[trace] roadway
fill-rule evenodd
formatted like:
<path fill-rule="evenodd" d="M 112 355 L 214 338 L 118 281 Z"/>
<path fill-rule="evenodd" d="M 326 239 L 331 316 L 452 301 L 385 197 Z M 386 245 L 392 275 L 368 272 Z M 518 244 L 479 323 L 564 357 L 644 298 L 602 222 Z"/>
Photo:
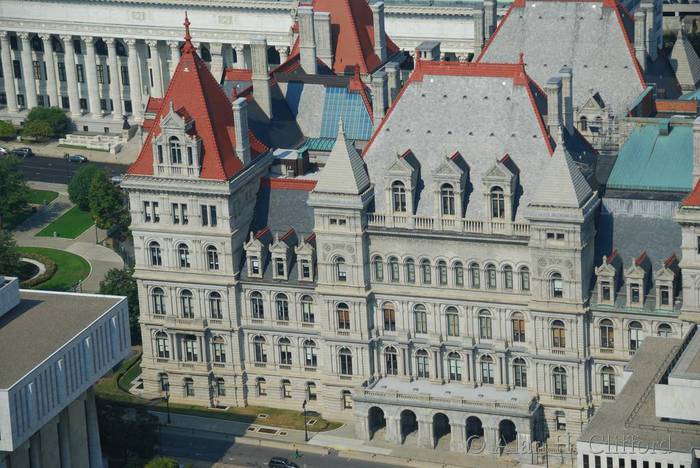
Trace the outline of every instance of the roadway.
<path fill-rule="evenodd" d="M 26 180 L 64 184 L 68 184 L 73 174 L 83 164 L 75 163 L 68 163 L 63 158 L 47 157 L 36 155 L 21 160 L 22 169 Z M 129 165 L 95 162 L 88 163 L 95 165 L 103 169 L 108 173 L 109 177 L 126 173 Z"/>
<path fill-rule="evenodd" d="M 330 466 L 348 468 L 396 468 L 396 465 L 383 464 L 352 459 L 341 456 L 323 455 L 301 452 L 298 459 L 292 450 L 287 450 L 234 442 L 236 437 L 201 431 L 192 431 L 175 428 L 163 428 L 160 438 L 161 442 L 160 447 L 162 456 L 174 458 L 181 462 L 190 463 L 196 468 L 210 467 L 214 465 L 221 467 L 267 467 L 271 457 L 283 457 L 298 464 L 302 468 L 325 468 Z"/>

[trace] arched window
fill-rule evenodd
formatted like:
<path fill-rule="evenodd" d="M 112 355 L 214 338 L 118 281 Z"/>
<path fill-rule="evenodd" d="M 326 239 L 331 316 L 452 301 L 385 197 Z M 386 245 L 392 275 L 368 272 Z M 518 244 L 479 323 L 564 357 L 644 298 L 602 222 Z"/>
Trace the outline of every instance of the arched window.
<path fill-rule="evenodd" d="M 225 380 L 223 378 L 219 377 L 215 379 L 214 384 L 214 392 L 217 397 L 221 397 L 226 396 Z"/>
<path fill-rule="evenodd" d="M 254 352 L 254 358 L 256 363 L 267 363 L 267 356 L 265 347 L 266 341 L 264 337 L 260 336 L 255 336 L 253 340 Z"/>
<path fill-rule="evenodd" d="M 161 266 L 162 264 L 161 249 L 159 243 L 154 241 L 149 244 L 149 249 L 151 264 L 151 266 Z"/>
<path fill-rule="evenodd" d="M 383 318 L 384 326 L 384 331 L 396 331 L 396 316 L 394 304 L 390 302 L 385 302 L 382 307 Z"/>
<path fill-rule="evenodd" d="M 580 127 L 581 131 L 587 131 L 588 129 L 588 120 L 585 116 L 581 116 L 580 121 Z"/>
<path fill-rule="evenodd" d="M 183 388 L 184 396 L 187 397 L 194 397 L 195 395 L 194 385 L 193 380 L 192 378 L 185 378 L 183 381 Z"/>
<path fill-rule="evenodd" d="M 395 181 L 392 185 L 392 197 L 393 211 L 402 213 L 407 211 L 407 205 L 406 192 L 405 185 L 399 181 Z"/>
<path fill-rule="evenodd" d="M 525 342 L 525 322 L 523 314 L 519 312 L 512 313 L 511 319 L 512 331 L 513 342 L 517 343 L 521 343 Z"/>
<path fill-rule="evenodd" d="M 172 164 L 182 164 L 182 155 L 181 146 L 180 142 L 178 138 L 173 135 L 169 140 L 170 151 L 171 161 Z"/>
<path fill-rule="evenodd" d="M 562 349 L 566 348 L 565 329 L 564 323 L 560 320 L 554 320 L 551 325 L 552 348 Z"/>
<path fill-rule="evenodd" d="M 264 304 L 262 294 L 257 291 L 252 292 L 250 297 L 252 317 L 254 319 L 264 319 Z"/>
<path fill-rule="evenodd" d="M 415 283 L 415 262 L 412 258 L 408 258 L 405 262 L 406 274 L 406 282 L 411 284 Z"/>
<path fill-rule="evenodd" d="M 503 288 L 507 290 L 512 290 L 513 288 L 513 270 L 511 266 L 507 265 L 503 267 Z"/>
<path fill-rule="evenodd" d="M 209 306 L 210 314 L 211 318 L 216 319 L 222 319 L 222 298 L 220 293 L 216 292 L 211 292 L 209 295 Z"/>
<path fill-rule="evenodd" d="M 162 331 L 158 331 L 155 335 L 155 341 L 156 347 L 157 357 L 163 359 L 170 359 L 170 346 L 168 334 Z"/>
<path fill-rule="evenodd" d="M 459 319 L 458 310 L 454 307 L 448 307 L 446 310 L 447 334 L 448 336 L 455 337 L 459 336 Z"/>
<path fill-rule="evenodd" d="M 464 270 L 462 262 L 456 261 L 453 266 L 454 282 L 456 286 L 460 287 L 464 287 Z"/>
<path fill-rule="evenodd" d="M 443 184 L 440 190 L 442 215 L 449 216 L 455 216 L 455 194 L 453 186 L 449 184 Z"/>
<path fill-rule="evenodd" d="M 491 264 L 487 264 L 485 269 L 487 285 L 487 289 L 495 289 L 497 286 L 497 274 L 495 265 Z"/>
<path fill-rule="evenodd" d="M 567 396 L 567 374 L 565 369 L 561 367 L 555 367 L 552 374 L 553 376 L 553 380 L 554 394 L 558 396 Z"/>
<path fill-rule="evenodd" d="M 390 347 L 385 348 L 384 352 L 385 360 L 385 371 L 386 375 L 398 375 L 398 356 L 397 352 L 395 348 L 390 346 Z"/>
<path fill-rule="evenodd" d="M 159 287 L 152 288 L 151 294 L 153 309 L 153 313 L 161 315 L 166 313 L 165 299 L 164 301 L 165 295 L 163 289 Z"/>
<path fill-rule="evenodd" d="M 668 337 L 672 335 L 672 328 L 669 324 L 665 323 L 661 323 L 658 327 L 657 331 L 657 335 L 661 337 Z"/>
<path fill-rule="evenodd" d="M 217 336 L 212 339 L 212 351 L 214 362 L 219 363 L 226 363 L 226 353 L 225 342 L 223 337 Z"/>
<path fill-rule="evenodd" d="M 501 219 L 505 218 L 505 199 L 503 189 L 499 187 L 493 187 L 490 192 L 490 196 L 491 210 L 492 218 L 497 219 Z"/>
<path fill-rule="evenodd" d="M 343 303 L 339 303 L 336 307 L 336 312 L 338 320 L 338 329 L 344 331 L 350 330 L 351 326 L 350 321 L 350 310 L 347 304 Z"/>
<path fill-rule="evenodd" d="M 352 361 L 352 355 L 351 351 L 347 348 L 344 347 L 339 350 L 338 354 L 339 358 L 339 369 L 340 375 L 350 376 L 353 374 Z"/>
<path fill-rule="evenodd" d="M 207 261 L 209 270 L 219 270 L 219 260 L 217 248 L 213 246 L 208 246 L 206 250 L 207 254 Z"/>
<path fill-rule="evenodd" d="M 520 280 L 520 289 L 523 291 L 529 291 L 530 289 L 530 275 L 529 268 L 527 267 L 523 267 L 519 270 Z"/>
<path fill-rule="evenodd" d="M 313 306 L 313 299 L 309 295 L 304 295 L 301 299 L 302 318 L 302 322 L 307 323 L 315 323 L 315 318 Z"/>
<path fill-rule="evenodd" d="M 380 282 L 384 280 L 383 259 L 379 256 L 375 256 L 372 261 L 373 270 L 374 274 L 374 279 Z"/>
<path fill-rule="evenodd" d="M 492 357 L 488 355 L 483 355 L 480 360 L 481 372 L 481 379 L 483 384 L 494 384 L 494 362 Z"/>
<path fill-rule="evenodd" d="M 431 265 L 429 260 L 428 259 L 424 259 L 422 260 L 421 261 L 421 269 L 422 283 L 425 284 L 430 284 L 432 275 L 431 274 Z"/>
<path fill-rule="evenodd" d="M 476 289 L 480 288 L 480 269 L 479 264 L 475 263 L 471 263 L 469 266 L 470 279 L 471 287 Z"/>
<path fill-rule="evenodd" d="M 642 325 L 636 321 L 630 322 L 628 327 L 629 341 L 629 349 L 632 353 L 637 350 L 641 344 L 642 340 L 641 333 L 642 329 Z"/>
<path fill-rule="evenodd" d="M 169 392 L 169 378 L 167 373 L 160 373 L 158 377 L 159 377 L 159 387 L 161 392 Z"/>
<path fill-rule="evenodd" d="M 421 349 L 416 352 L 416 365 L 417 377 L 422 378 L 429 378 L 429 353 L 425 350 Z"/>
<path fill-rule="evenodd" d="M 341 394 L 341 398 L 342 404 L 343 409 L 352 409 L 353 407 L 353 402 L 351 392 L 348 390 L 343 390 Z"/>
<path fill-rule="evenodd" d="M 448 355 L 448 376 L 450 381 L 462 381 L 462 361 L 461 357 L 458 353 L 454 352 L 450 352 Z"/>
<path fill-rule="evenodd" d="M 282 338 L 278 340 L 279 357 L 280 361 L 279 361 L 281 365 L 292 366 L 292 360 L 291 343 L 288 338 Z"/>
<path fill-rule="evenodd" d="M 524 359 L 518 357 L 513 360 L 514 384 L 515 387 L 520 387 L 527 388 L 527 373 L 526 364 Z"/>
<path fill-rule="evenodd" d="M 553 272 L 550 277 L 550 291 L 551 297 L 556 298 L 563 298 L 563 284 L 562 275 L 557 272 Z"/>
<path fill-rule="evenodd" d="M 414 312 L 415 332 L 418 333 L 423 333 L 423 334 L 427 333 L 427 314 L 425 306 L 421 304 L 414 305 Z"/>
<path fill-rule="evenodd" d="M 600 347 L 603 348 L 610 349 L 614 348 L 614 330 L 612 321 L 608 319 L 605 319 L 600 322 Z"/>
<path fill-rule="evenodd" d="M 443 285 L 447 285 L 448 281 L 448 275 L 447 264 L 444 260 L 440 260 L 437 264 L 438 276 L 438 280 L 440 285 L 445 286 Z"/>
<path fill-rule="evenodd" d="M 291 382 L 287 379 L 283 379 L 281 382 L 282 398 L 286 398 L 287 399 L 292 397 L 291 390 Z"/>
<path fill-rule="evenodd" d="M 198 340 L 196 336 L 192 335 L 186 335 L 183 337 L 184 353 L 184 360 L 187 362 L 194 362 L 198 361 Z"/>
<path fill-rule="evenodd" d="M 179 266 L 182 268 L 190 268 L 189 250 L 188 246 L 181 242 L 178 246 L 178 252 Z"/>
<path fill-rule="evenodd" d="M 180 300 L 181 310 L 183 318 L 194 318 L 193 303 L 193 293 L 189 290 L 183 290 L 180 294 Z"/>
<path fill-rule="evenodd" d="M 304 363 L 305 367 L 315 368 L 318 364 L 317 359 L 317 350 L 316 343 L 312 340 L 307 340 L 303 342 L 304 359 Z"/>
<path fill-rule="evenodd" d="M 615 383 L 615 374 L 614 369 L 610 366 L 604 366 L 601 370 L 601 385 L 602 395 L 605 397 L 615 396 L 616 392 Z"/>
<path fill-rule="evenodd" d="M 289 314 L 288 299 L 285 294 L 278 294 L 275 299 L 277 318 L 278 321 L 289 321 Z"/>
<path fill-rule="evenodd" d="M 345 260 L 343 257 L 337 257 L 334 262 L 335 275 L 338 282 L 347 282 L 347 270 Z"/>
<path fill-rule="evenodd" d="M 265 378 L 259 376 L 256 380 L 256 384 L 257 392 L 258 396 L 266 396 L 267 394 L 267 387 Z"/>
<path fill-rule="evenodd" d="M 389 267 L 390 281 L 395 283 L 400 281 L 399 274 L 399 263 L 398 258 L 391 256 L 388 260 Z"/>
<path fill-rule="evenodd" d="M 306 387 L 307 399 L 309 401 L 313 401 L 317 400 L 317 395 L 316 384 L 313 382 L 307 382 L 307 389 Z"/>
<path fill-rule="evenodd" d="M 481 310 L 479 313 L 479 319 L 480 339 L 492 339 L 492 321 L 490 312 L 486 310 Z"/>

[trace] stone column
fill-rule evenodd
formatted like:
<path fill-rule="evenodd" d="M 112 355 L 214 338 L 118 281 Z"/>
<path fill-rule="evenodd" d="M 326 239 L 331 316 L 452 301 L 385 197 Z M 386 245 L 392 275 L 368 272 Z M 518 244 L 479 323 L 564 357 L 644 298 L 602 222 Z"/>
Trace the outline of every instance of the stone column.
<path fill-rule="evenodd" d="M 484 449 L 481 453 L 488 454 L 501 454 L 498 448 L 499 440 L 499 432 L 497 427 L 483 426 L 484 438 Z"/>
<path fill-rule="evenodd" d="M 36 433 L 30 438 L 29 445 L 29 459 L 31 467 L 41 467 L 41 453 L 42 451 L 40 433 Z"/>
<path fill-rule="evenodd" d="M 53 48 L 50 34 L 43 34 L 39 37 L 42 39 L 44 48 L 44 58 L 46 65 L 46 70 L 47 92 L 49 97 L 50 105 L 53 106 L 61 107 L 60 94 L 57 84 L 55 62 Z"/>
<path fill-rule="evenodd" d="M 386 423 L 385 436 L 385 440 L 388 442 L 399 445 L 401 444 L 401 436 L 400 417 L 385 417 Z"/>
<path fill-rule="evenodd" d="M 280 64 L 285 63 L 288 57 L 288 47 L 284 46 L 285 47 L 276 47 L 277 52 L 279 53 L 280 59 Z"/>
<path fill-rule="evenodd" d="M 110 94 L 112 101 L 112 118 L 116 121 L 121 121 L 123 117 L 122 92 L 120 67 L 116 50 L 116 38 L 104 38 L 108 48 L 108 59 L 110 74 L 109 78 L 110 82 Z"/>
<path fill-rule="evenodd" d="M 417 446 L 420 448 L 426 448 L 433 449 L 435 444 L 433 434 L 433 425 L 432 420 L 424 420 L 419 418 L 417 421 L 418 423 L 418 435 Z"/>
<path fill-rule="evenodd" d="M 70 431 L 70 422 L 68 408 L 66 408 L 59 414 L 58 429 L 58 434 L 60 457 L 60 462 L 61 468 L 71 468 L 72 464 L 70 436 L 69 429 Z"/>
<path fill-rule="evenodd" d="M 139 69 L 139 64 L 137 54 L 136 39 L 126 39 L 125 41 L 128 47 L 128 64 L 129 84 L 132 107 L 132 113 L 136 119 L 143 119 L 143 110 L 141 90 L 141 81 Z"/>
<path fill-rule="evenodd" d="M 72 36 L 66 35 L 60 37 L 64 45 L 64 60 L 66 73 L 67 89 L 70 112 L 72 116 L 77 117 L 81 116 L 82 112 L 80 108 L 77 77 L 75 55 L 74 46 Z"/>
<path fill-rule="evenodd" d="M 369 425 L 369 417 L 366 411 L 362 414 L 358 414 L 356 410 L 354 417 L 355 423 L 355 433 L 358 438 L 362 440 L 368 441 L 370 440 Z"/>
<path fill-rule="evenodd" d="M 46 467 L 54 466 L 58 463 L 60 467 L 60 454 L 58 432 L 59 417 L 55 417 L 42 427 L 40 431 L 41 443 L 41 466 Z"/>
<path fill-rule="evenodd" d="M 86 407 L 86 420 L 87 432 L 88 448 L 90 464 L 90 468 L 102 468 L 102 459 L 100 439 L 97 413 L 94 393 L 94 391 L 91 387 L 86 393 L 86 399 L 85 403 Z"/>
<path fill-rule="evenodd" d="M 4 31 L 0 33 L 0 51 L 2 62 L 2 66 L 4 81 L 4 85 L 7 102 L 7 110 L 12 113 L 18 112 L 17 95 L 15 84 L 14 71 L 9 38 L 7 32 Z"/>
<path fill-rule="evenodd" d="M 19 467 L 23 468 L 32 466 L 30 464 L 29 443 L 25 441 L 23 444 L 13 451 L 10 455 L 10 462 L 9 464 L 11 468 L 15 467 Z"/>
<path fill-rule="evenodd" d="M 158 46 L 158 42 L 155 40 L 150 40 L 146 42 L 150 49 L 151 57 L 151 67 L 153 75 L 153 84 L 150 95 L 153 97 L 163 97 L 162 72 L 162 66 Z"/>
<path fill-rule="evenodd" d="M 236 61 L 234 67 L 237 69 L 242 69 L 246 68 L 245 61 L 245 44 L 234 44 L 233 48 L 236 53 Z"/>
<path fill-rule="evenodd" d="M 223 74 L 224 66 L 224 61 L 222 53 L 223 44 L 219 43 L 210 43 L 210 47 L 209 49 L 211 57 L 211 63 L 210 70 L 213 76 L 218 83 L 220 81 Z"/>
<path fill-rule="evenodd" d="M 25 95 L 26 108 L 31 109 L 37 106 L 37 97 L 36 84 L 33 69 L 31 45 L 30 37 L 29 33 L 23 32 L 18 34 L 22 44 L 21 47 L 21 58 Z"/>
<path fill-rule="evenodd" d="M 69 413 L 69 424 L 68 428 L 69 432 L 71 461 L 71 465 L 77 468 L 89 466 L 86 462 L 90 456 L 88 448 L 88 443 L 86 425 L 86 419 L 85 394 L 83 394 L 71 403 L 67 409 Z"/>
<path fill-rule="evenodd" d="M 176 41 L 168 42 L 170 50 L 169 71 L 171 79 L 174 74 L 177 66 L 179 62 L 181 53 L 180 54 L 179 42 Z"/>
<path fill-rule="evenodd" d="M 85 68 L 85 72 L 88 92 L 89 112 L 94 116 L 100 116 L 102 113 L 100 105 L 100 94 L 98 86 L 96 71 L 96 56 L 94 44 L 94 37 L 90 36 L 85 36 L 84 39 L 86 45 Z"/>
<path fill-rule="evenodd" d="M 9 453 L 8 455 L 2 454 L 0 454 L 0 468 L 6 468 L 8 467 L 9 459 L 8 461 Z"/>
<path fill-rule="evenodd" d="M 456 422 L 450 421 L 451 438 L 450 441 L 450 450 L 454 452 L 466 452 L 466 435 L 465 424 L 460 422 Z"/>

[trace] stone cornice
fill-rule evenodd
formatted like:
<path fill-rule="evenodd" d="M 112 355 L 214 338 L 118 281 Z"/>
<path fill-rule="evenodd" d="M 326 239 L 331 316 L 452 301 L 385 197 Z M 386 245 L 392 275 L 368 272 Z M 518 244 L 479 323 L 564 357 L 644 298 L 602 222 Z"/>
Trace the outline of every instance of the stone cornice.
<path fill-rule="evenodd" d="M 191 0 L 77 0 L 70 3 L 81 3 L 94 4 L 98 3 L 107 4 L 124 4 L 133 5 L 170 7 L 177 6 L 185 6 L 190 9 L 201 7 L 228 8 L 232 8 L 256 10 L 267 10 L 290 11 L 296 8 L 296 2 L 292 0 L 288 1 L 226 0 L 198 0 L 197 4 L 193 4 Z M 38 2 L 43 0 L 23 0 L 26 2 Z"/>

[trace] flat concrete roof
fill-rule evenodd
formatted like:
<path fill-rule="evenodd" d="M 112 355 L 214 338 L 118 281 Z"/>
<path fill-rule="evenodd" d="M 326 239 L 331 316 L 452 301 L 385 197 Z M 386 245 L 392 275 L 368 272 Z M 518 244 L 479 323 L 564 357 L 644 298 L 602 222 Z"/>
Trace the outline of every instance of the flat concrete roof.
<path fill-rule="evenodd" d="M 72 339 L 109 310 L 124 299 L 119 297 L 81 294 L 45 292 L 22 290 L 20 294 L 20 303 L 0 318 L 0 389 L 7 389 Z"/>
<path fill-rule="evenodd" d="M 661 381 L 672 364 L 674 359 L 681 350 L 682 340 L 664 337 L 646 337 L 628 366 L 632 373 L 621 392 L 617 395 L 615 401 L 603 403 L 578 439 L 579 443 L 605 442 L 611 437 L 611 446 L 617 441 L 629 440 L 633 437 L 639 443 L 637 447 L 649 446 L 663 447 L 672 451 L 685 453 L 700 446 L 700 426 L 694 424 L 661 419 L 655 416 L 655 385 Z"/>
<path fill-rule="evenodd" d="M 694 336 L 689 343 L 678 362 L 670 374 L 670 377 L 674 378 L 700 380 L 700 331 L 694 334 Z"/>

